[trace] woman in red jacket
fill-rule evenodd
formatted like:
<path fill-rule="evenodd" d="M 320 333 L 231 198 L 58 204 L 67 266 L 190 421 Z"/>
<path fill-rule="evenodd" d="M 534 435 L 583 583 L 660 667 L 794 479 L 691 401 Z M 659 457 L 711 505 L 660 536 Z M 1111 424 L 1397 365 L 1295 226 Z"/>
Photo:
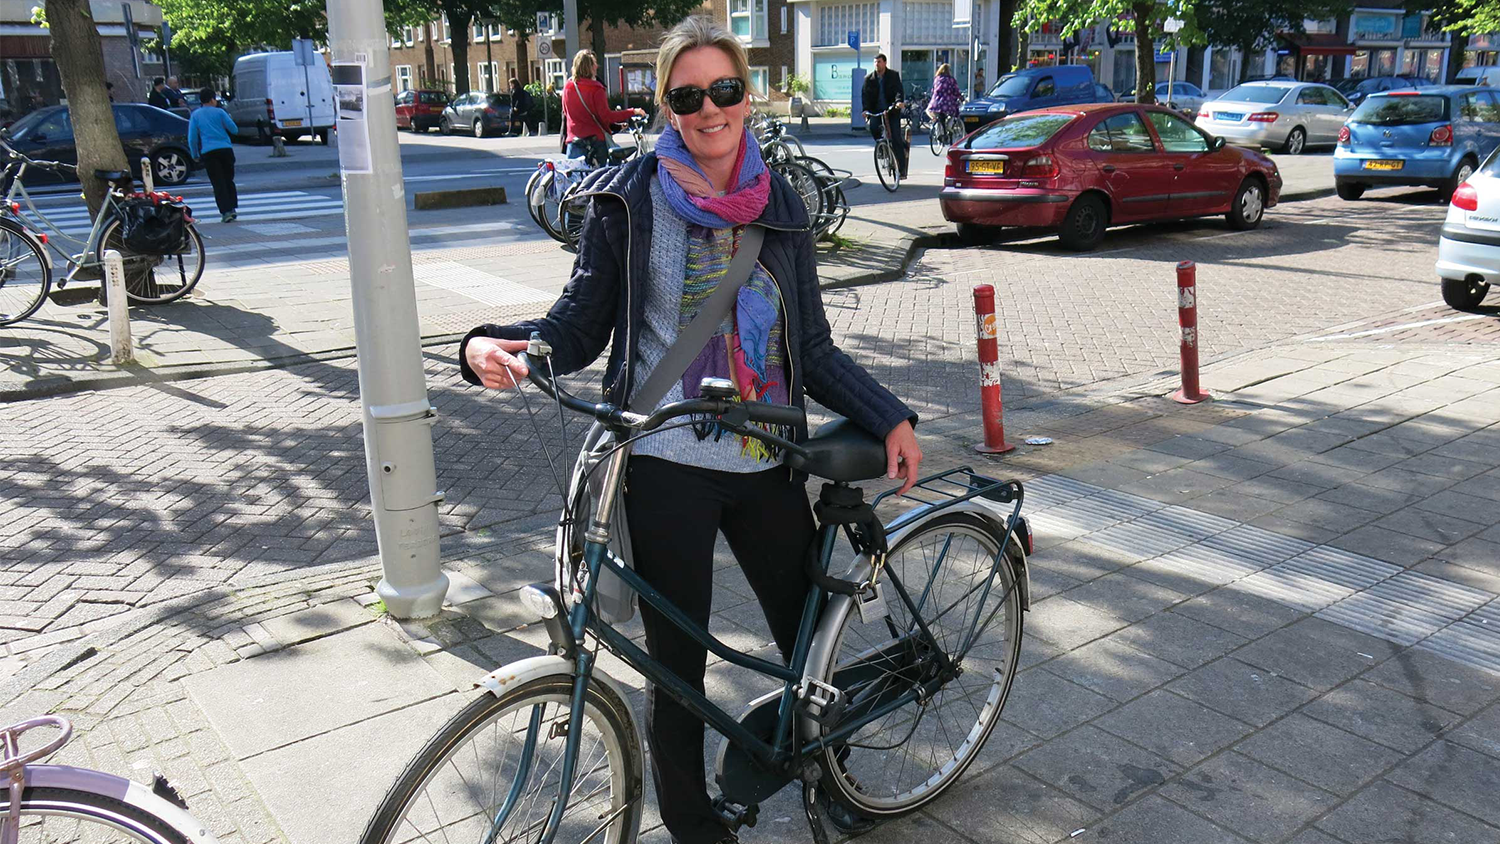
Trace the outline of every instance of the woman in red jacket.
<path fill-rule="evenodd" d="M 624 122 L 634 115 L 645 116 L 643 109 L 611 110 L 608 104 L 606 87 L 596 80 L 597 60 L 591 50 L 583 49 L 574 56 L 572 77 L 565 85 L 562 97 L 566 153 L 571 158 L 586 158 L 592 166 L 602 166 L 607 159 L 611 124 Z"/>

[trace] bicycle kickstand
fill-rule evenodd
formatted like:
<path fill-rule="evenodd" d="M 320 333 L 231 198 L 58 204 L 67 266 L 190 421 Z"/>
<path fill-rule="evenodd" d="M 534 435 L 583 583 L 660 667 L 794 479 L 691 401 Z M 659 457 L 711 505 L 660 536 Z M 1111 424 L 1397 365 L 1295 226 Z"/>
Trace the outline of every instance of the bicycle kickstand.
<path fill-rule="evenodd" d="M 816 783 L 803 782 L 803 805 L 811 832 L 813 836 L 814 844 L 829 844 L 829 838 L 817 808 Z"/>

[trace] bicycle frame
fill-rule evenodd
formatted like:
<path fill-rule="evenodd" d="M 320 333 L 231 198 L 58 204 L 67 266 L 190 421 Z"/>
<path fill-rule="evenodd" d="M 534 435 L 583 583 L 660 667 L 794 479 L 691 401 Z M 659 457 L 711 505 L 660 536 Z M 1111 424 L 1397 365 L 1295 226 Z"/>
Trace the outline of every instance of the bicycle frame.
<path fill-rule="evenodd" d="M 979 616 L 986 602 L 980 601 L 959 654 L 951 661 L 920 617 L 920 603 L 914 602 L 894 571 L 885 572 L 915 623 L 897 643 L 904 644 L 910 636 L 924 641 L 938 655 L 941 671 L 891 699 L 878 699 L 857 716 L 841 720 L 832 730 L 809 732 L 799 744 L 795 730 L 798 703 L 807 698 L 828 713 L 818 694 L 830 703 L 837 700 L 839 691 L 819 680 L 833 654 L 822 654 L 816 664 L 810 657 L 817 630 L 828 610 L 820 614 L 826 592 L 815 584 L 810 584 L 789 667 L 735 651 L 698 625 L 631 568 L 625 566 L 608 551 L 608 528 L 628 457 L 628 449 L 621 449 L 609 458 L 599 507 L 585 535 L 584 561 L 590 572 L 583 592 L 566 617 L 573 644 L 583 642 L 587 632 L 666 693 L 769 770 L 780 771 L 790 779 L 801 773 L 803 760 L 855 734 L 859 729 L 910 703 L 927 697 L 954 677 L 954 668 L 980 631 Z M 740 722 L 661 664 L 592 611 L 598 580 L 605 568 L 625 582 L 644 601 L 700 645 L 730 663 L 783 681 L 775 729 L 769 742 L 749 732 Z M 892 523 L 906 529 L 918 526 L 934 513 L 982 497 L 1016 503 L 1000 548 L 985 584 L 983 598 L 987 598 L 1018 523 L 1022 497 L 1019 484 L 994 482 L 980 484 L 980 477 L 963 468 L 970 480 L 967 493 L 943 503 L 925 502 Z M 594 666 L 591 654 L 584 647 L 572 647 L 574 686 L 559 788 L 560 795 L 571 794 L 579 746 L 584 702 Z M 840 527 L 826 524 L 818 528 L 819 566 L 826 573 L 833 554 Z M 556 800 L 539 842 L 550 844 L 559 828 L 568 800 Z M 502 827 L 514 801 L 507 801 L 492 822 L 494 830 Z M 955 473 L 951 472 L 925 478 L 917 484 L 933 492 L 932 483 Z M 525 741 L 532 743 L 539 725 L 534 718 Z M 1013 498 L 1001 490 L 1012 485 L 1016 490 Z M 1024 566 L 1012 588 L 1025 578 Z M 1023 597 L 1030 590 L 1021 585 Z"/>
<path fill-rule="evenodd" d="M 11 213 L 14 219 L 32 229 L 46 228 L 48 236 L 44 244 L 70 266 L 69 274 L 59 281 L 59 286 L 65 285 L 80 269 L 96 267 L 102 265 L 102 258 L 98 253 L 103 230 L 117 215 L 114 189 L 106 192 L 104 203 L 95 217 L 86 239 L 82 240 L 67 234 L 38 208 L 21 180 L 28 166 L 25 161 L 7 166 L 6 173 L 12 181 L 5 197 L 5 209 Z M 66 241 L 83 248 L 80 253 L 71 254 L 55 244 L 54 240 Z M 14 210 L 23 207 L 27 213 Z"/>

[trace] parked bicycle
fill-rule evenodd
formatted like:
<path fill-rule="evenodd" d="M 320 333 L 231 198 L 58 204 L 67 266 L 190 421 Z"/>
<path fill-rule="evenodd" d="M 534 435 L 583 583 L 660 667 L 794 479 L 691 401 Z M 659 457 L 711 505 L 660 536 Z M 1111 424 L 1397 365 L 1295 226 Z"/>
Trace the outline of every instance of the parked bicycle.
<path fill-rule="evenodd" d="M 530 177 L 525 188 L 528 208 L 534 221 L 553 238 L 574 248 L 582 223 L 582 206 L 574 206 L 573 197 L 582 181 L 598 168 L 581 163 L 582 159 L 550 157 L 539 163 L 537 172 Z M 633 136 L 634 146 L 610 146 L 607 166 L 619 165 L 651 149 L 644 135 L 650 120 L 636 115 L 627 122 L 626 129 Z"/>
<path fill-rule="evenodd" d="M 21 842 L 95 844 L 125 840 L 142 844 L 217 844 L 207 827 L 187 813 L 185 802 L 163 777 L 157 775 L 151 787 L 98 771 L 69 766 L 32 764 L 59 751 L 72 737 L 72 724 L 64 718 L 49 715 L 33 718 L 0 730 L 0 844 L 17 844 Z M 26 732 L 45 728 L 59 729 L 62 734 L 36 750 L 24 753 L 20 750 L 21 738 Z M 15 800 L 17 784 L 24 784 L 19 800 Z"/>
<path fill-rule="evenodd" d="M 550 348 L 535 334 L 523 358 L 535 386 L 562 408 L 590 417 L 617 434 L 618 442 L 591 465 L 602 481 L 578 477 L 558 525 L 557 580 L 524 587 L 521 599 L 546 622 L 551 652 L 507 665 L 479 681 L 485 692 L 438 730 L 390 788 L 363 833 L 362 844 L 439 840 L 634 844 L 644 812 L 643 737 L 625 691 L 597 665 L 602 646 L 721 734 L 715 806 L 731 830 L 755 823 L 759 805 L 789 784 L 801 784 L 803 808 L 816 843 L 827 843 L 820 807 L 883 821 L 916 811 L 950 788 L 976 758 L 997 722 L 1015 677 L 1029 592 L 1026 565 L 1031 535 L 1020 512 L 1025 496 L 1020 482 L 987 479 L 966 468 L 923 478 L 905 497 L 918 504 L 883 524 L 874 511 L 894 490 L 867 503 L 856 484 L 884 476 L 885 444 L 843 419 L 798 445 L 760 427 L 801 425 L 805 417 L 799 408 L 743 401 L 727 379 L 703 379 L 702 398 L 676 402 L 644 415 L 577 399 L 548 375 Z M 825 480 L 816 510 L 820 525 L 805 564 L 811 581 L 790 666 L 736 651 L 700 627 L 608 549 L 631 443 L 656 432 L 686 426 L 714 426 L 730 435 L 754 438 L 784 454 L 789 466 Z M 617 579 L 712 653 L 742 669 L 779 680 L 778 689 L 754 700 L 737 719 L 663 667 L 602 615 L 596 605 L 604 578 Z M 853 554 L 833 568 L 841 534 L 848 538 Z"/>
<path fill-rule="evenodd" d="M 763 160 L 769 165 L 785 161 L 792 161 L 807 157 L 804 147 L 796 137 L 787 132 L 785 124 L 776 116 L 768 114 L 759 114 L 752 125 L 752 132 L 759 141 Z"/>
<path fill-rule="evenodd" d="M 0 129 L 0 151 L 6 154 L 7 164 L 0 172 L 0 185 L 8 185 L 0 212 L 0 326 L 12 324 L 37 312 L 51 289 L 55 255 L 69 270 L 57 283 L 59 289 L 76 280 L 102 279 L 104 252 L 116 249 L 124 259 L 126 293 L 131 301 L 143 304 L 163 304 L 188 295 L 202 277 L 206 258 L 202 238 L 189 219 L 177 253 L 145 254 L 126 245 L 125 224 L 126 203 L 174 201 L 161 192 L 150 196 L 132 191 L 129 171 L 99 171 L 95 174 L 110 185 L 88 234 L 80 239 L 66 233 L 37 208 L 23 182 L 27 170 L 76 171 L 76 167 L 60 162 L 31 159 L 5 143 L 6 133 Z"/>
<path fill-rule="evenodd" d="M 877 175 L 883 187 L 889 192 L 895 192 L 899 186 L 901 178 L 899 164 L 891 138 L 894 133 L 901 132 L 901 104 L 895 104 L 879 115 L 868 112 L 863 113 L 866 120 L 879 119 L 884 121 L 883 130 L 874 147 L 874 161 Z"/>

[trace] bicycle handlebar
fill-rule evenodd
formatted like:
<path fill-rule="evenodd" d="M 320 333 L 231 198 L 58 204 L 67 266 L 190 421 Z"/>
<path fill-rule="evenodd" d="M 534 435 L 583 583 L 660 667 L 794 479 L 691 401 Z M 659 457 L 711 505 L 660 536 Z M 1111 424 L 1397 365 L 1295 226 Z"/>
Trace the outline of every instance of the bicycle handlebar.
<path fill-rule="evenodd" d="M 0 138 L 0 149 L 6 153 L 8 158 L 35 168 L 46 170 L 68 169 L 77 170 L 77 166 L 58 161 L 49 161 L 33 159 L 17 150 L 8 143 L 9 137 L 8 133 Z"/>
<path fill-rule="evenodd" d="M 762 429 L 746 426 L 748 422 L 776 425 L 795 426 L 807 424 L 805 410 L 796 407 L 762 402 L 715 398 L 688 399 L 666 405 L 647 415 L 625 410 L 607 402 L 597 403 L 586 401 L 570 394 L 532 363 L 531 356 L 546 357 L 546 345 L 534 337 L 529 352 L 519 352 L 516 356 L 528 370 L 528 380 L 545 394 L 561 403 L 564 408 L 593 418 L 607 425 L 632 429 L 644 432 L 655 430 L 674 418 L 697 415 L 712 416 L 731 431 L 753 437 L 791 454 L 808 457 L 809 453 L 799 445 Z"/>

